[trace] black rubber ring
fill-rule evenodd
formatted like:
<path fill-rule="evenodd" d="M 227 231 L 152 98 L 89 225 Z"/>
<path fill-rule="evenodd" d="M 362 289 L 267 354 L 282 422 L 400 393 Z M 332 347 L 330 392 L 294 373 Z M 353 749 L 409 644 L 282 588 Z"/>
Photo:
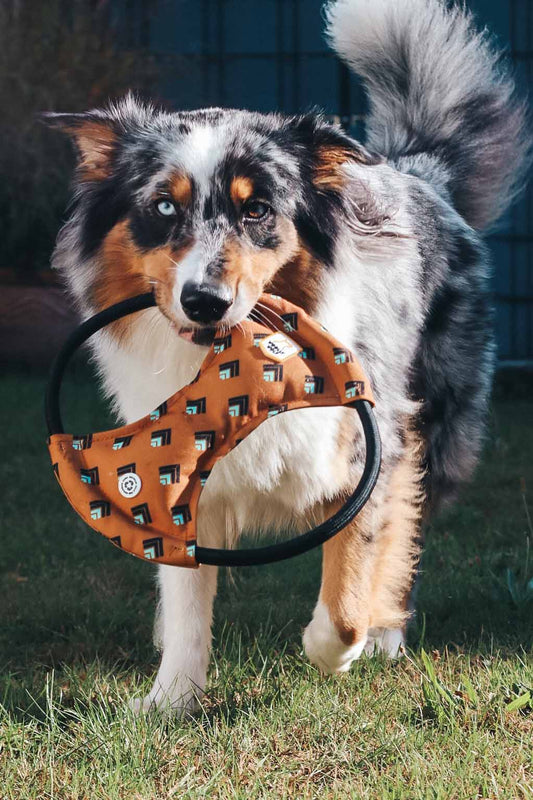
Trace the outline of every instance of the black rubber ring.
<path fill-rule="evenodd" d="M 74 353 L 82 344 L 94 334 L 111 323 L 135 312 L 147 309 L 156 305 L 154 294 L 150 292 L 132 297 L 108 307 L 85 321 L 71 333 L 53 362 L 50 373 L 45 398 L 45 418 L 49 435 L 64 433 L 59 406 L 60 390 L 62 381 L 67 364 Z"/>
<path fill-rule="evenodd" d="M 378 480 L 381 463 L 381 444 L 379 432 L 371 404 L 365 400 L 357 400 L 350 404 L 358 413 L 362 425 L 366 447 L 365 462 L 363 473 L 356 489 L 339 511 L 330 518 L 308 532 L 286 541 L 263 547 L 238 550 L 229 550 L 196 546 L 195 556 L 198 563 L 220 566 L 257 566 L 284 560 L 304 553 L 322 544 L 337 534 L 351 522 L 367 502 Z M 61 384 L 67 364 L 74 353 L 88 338 L 109 324 L 130 314 L 156 306 L 156 301 L 153 293 L 146 293 L 120 302 L 95 315 L 84 322 L 70 335 L 55 359 L 51 369 L 45 397 L 45 417 L 49 435 L 64 433 L 59 404 Z"/>

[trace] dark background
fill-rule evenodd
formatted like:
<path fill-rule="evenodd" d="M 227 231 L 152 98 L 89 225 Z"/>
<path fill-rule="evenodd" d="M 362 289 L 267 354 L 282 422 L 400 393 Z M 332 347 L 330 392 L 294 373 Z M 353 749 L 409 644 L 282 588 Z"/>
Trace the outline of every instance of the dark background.
<path fill-rule="evenodd" d="M 294 112 L 318 106 L 337 119 L 356 136 L 364 137 L 365 98 L 357 81 L 328 49 L 323 36 L 322 0 L 68 0 L 0 0 L 0 135 L 3 143 L 0 155 L 0 280 L 11 285 L 49 283 L 48 261 L 57 229 L 64 216 L 72 158 L 68 144 L 35 121 L 39 110 L 82 110 L 121 95 L 130 87 L 175 109 L 217 105 Z M 494 285 L 500 362 L 517 364 L 533 363 L 533 191 L 531 187 L 489 239 L 494 255 Z M 533 83 L 533 0 L 468 0 L 481 26 L 488 25 L 512 58 L 521 87 L 527 92 Z M 19 342 L 26 335 L 16 328 Z"/>

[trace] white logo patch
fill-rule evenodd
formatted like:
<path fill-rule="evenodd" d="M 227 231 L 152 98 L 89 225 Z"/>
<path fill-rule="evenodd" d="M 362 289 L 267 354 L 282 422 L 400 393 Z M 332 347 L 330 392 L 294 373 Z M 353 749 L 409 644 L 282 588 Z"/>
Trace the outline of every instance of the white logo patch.
<path fill-rule="evenodd" d="M 283 362 L 298 354 L 301 348 L 292 340 L 282 333 L 278 332 L 266 337 L 259 342 L 259 346 L 264 355 L 278 362 Z"/>
<path fill-rule="evenodd" d="M 126 498 L 133 498 L 137 496 L 141 490 L 142 484 L 140 477 L 135 472 L 129 472 L 120 476 L 118 482 L 118 488 L 121 495 Z"/>

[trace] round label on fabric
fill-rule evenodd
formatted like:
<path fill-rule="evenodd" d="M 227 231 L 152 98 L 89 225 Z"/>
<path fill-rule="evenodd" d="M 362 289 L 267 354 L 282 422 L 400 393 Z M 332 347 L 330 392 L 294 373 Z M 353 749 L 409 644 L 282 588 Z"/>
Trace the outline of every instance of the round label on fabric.
<path fill-rule="evenodd" d="M 118 488 L 121 495 L 126 498 L 133 498 L 137 496 L 141 490 L 142 486 L 142 482 L 139 476 L 133 472 L 129 472 L 120 476 L 118 482 Z"/>

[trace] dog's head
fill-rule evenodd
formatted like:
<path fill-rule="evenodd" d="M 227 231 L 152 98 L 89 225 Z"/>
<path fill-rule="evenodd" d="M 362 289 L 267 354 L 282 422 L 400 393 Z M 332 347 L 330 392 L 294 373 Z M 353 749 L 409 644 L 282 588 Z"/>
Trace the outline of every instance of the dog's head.
<path fill-rule="evenodd" d="M 154 287 L 160 309 L 182 332 L 232 325 L 247 317 L 263 290 L 274 291 L 311 309 L 325 269 L 332 264 L 337 235 L 344 213 L 342 166 L 351 161 L 363 166 L 377 163 L 375 158 L 337 128 L 316 115 L 286 117 L 220 109 L 170 114 L 144 106 L 129 98 L 116 107 L 82 114 L 49 114 L 49 122 L 73 135 L 78 155 L 77 183 L 71 219 L 67 226 L 69 246 L 78 248 L 77 258 L 90 267 L 90 280 L 84 282 L 88 305 L 95 310 Z M 355 204 L 362 227 L 371 230 L 375 222 L 364 200 Z"/>

